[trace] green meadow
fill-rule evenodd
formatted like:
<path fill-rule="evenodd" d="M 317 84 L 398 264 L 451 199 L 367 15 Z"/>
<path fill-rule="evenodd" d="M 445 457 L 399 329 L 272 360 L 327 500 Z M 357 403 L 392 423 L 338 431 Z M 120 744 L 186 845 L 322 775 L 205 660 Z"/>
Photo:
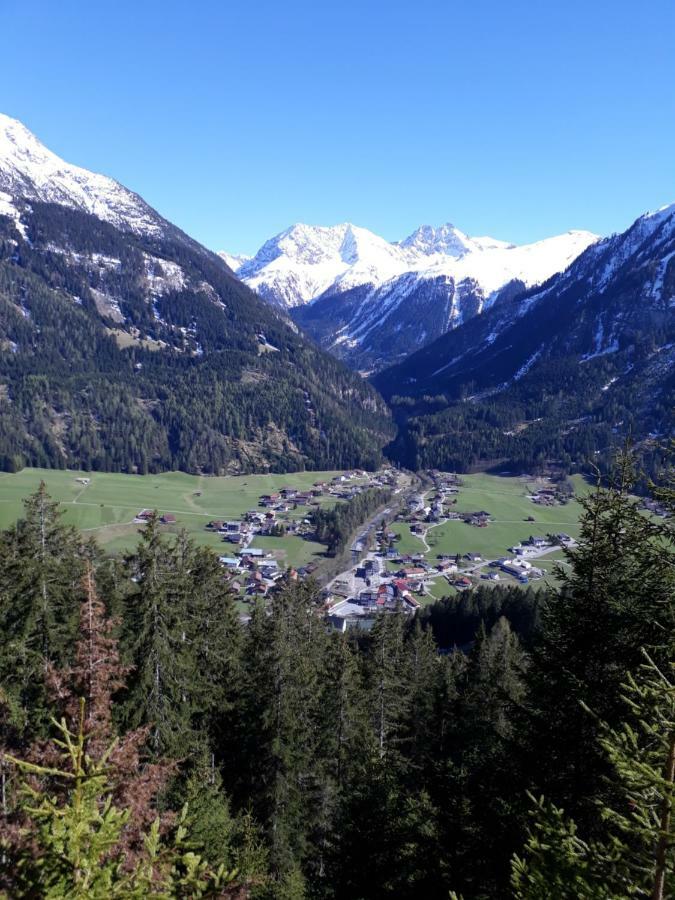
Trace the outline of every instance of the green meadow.
<path fill-rule="evenodd" d="M 531 502 L 527 496 L 533 485 L 532 479 L 477 474 L 462 476 L 463 483 L 453 509 L 460 513 L 482 511 L 488 512 L 493 520 L 485 529 L 466 524 L 460 520 L 450 520 L 429 528 L 426 537 L 430 550 L 426 557 L 432 562 L 439 554 L 464 554 L 468 552 L 480 553 L 484 558 L 494 558 L 508 554 L 508 548 L 534 535 L 563 532 L 573 537 L 578 536 L 581 508 L 577 498 L 564 505 L 542 507 Z M 572 476 L 576 497 L 583 496 L 591 489 L 581 476 Z M 526 521 L 531 516 L 535 521 Z"/>
<path fill-rule="evenodd" d="M 165 527 L 169 533 L 184 527 L 197 542 L 226 554 L 231 550 L 220 537 L 205 530 L 205 526 L 211 518 L 235 519 L 256 506 L 260 495 L 277 491 L 284 485 L 307 490 L 315 481 L 327 481 L 338 473 L 334 471 L 285 474 L 233 476 L 195 476 L 177 472 L 140 476 L 112 473 L 97 473 L 27 468 L 18 473 L 0 473 L 0 528 L 6 528 L 22 516 L 22 501 L 44 480 L 51 497 L 60 503 L 66 522 L 74 525 L 84 533 L 93 536 L 108 553 L 125 552 L 137 542 L 139 526 L 132 520 L 141 509 L 148 508 L 175 515 L 177 524 Z M 297 566 L 306 563 L 324 549 L 322 545 L 294 536 L 281 538 L 255 538 L 252 547 L 268 547 L 285 564 Z M 299 508 L 288 514 L 303 518 L 308 510 Z M 87 486 L 78 483 L 77 478 L 90 478 Z"/>

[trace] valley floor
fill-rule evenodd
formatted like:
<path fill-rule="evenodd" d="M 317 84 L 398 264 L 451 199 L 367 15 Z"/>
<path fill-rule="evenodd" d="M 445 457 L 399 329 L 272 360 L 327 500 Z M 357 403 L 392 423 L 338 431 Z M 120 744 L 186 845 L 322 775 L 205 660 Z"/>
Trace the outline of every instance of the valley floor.
<path fill-rule="evenodd" d="M 112 553 L 126 552 L 136 545 L 140 526 L 135 520 L 139 510 L 149 509 L 174 516 L 176 522 L 164 527 L 170 533 L 184 527 L 194 540 L 221 553 L 228 552 L 221 535 L 206 529 L 207 523 L 214 519 L 237 520 L 248 510 L 255 509 L 262 494 L 278 492 L 284 485 L 307 491 L 318 480 L 328 481 L 339 473 L 334 471 L 240 476 L 196 476 L 175 472 L 144 476 L 109 473 L 93 473 L 62 470 L 27 468 L 15 474 L 0 473 L 0 528 L 6 528 L 22 515 L 22 499 L 36 490 L 41 480 L 45 481 L 49 494 L 60 503 L 66 522 L 95 537 L 105 551 Z M 250 547 L 273 550 L 281 565 L 303 566 L 325 550 L 323 545 L 295 535 L 281 537 L 254 537 Z M 309 511 L 300 507 L 289 515 L 303 519 Z M 322 504 L 332 505 L 330 498 L 322 498 Z M 83 484 L 77 479 L 89 479 L 89 484 Z"/>

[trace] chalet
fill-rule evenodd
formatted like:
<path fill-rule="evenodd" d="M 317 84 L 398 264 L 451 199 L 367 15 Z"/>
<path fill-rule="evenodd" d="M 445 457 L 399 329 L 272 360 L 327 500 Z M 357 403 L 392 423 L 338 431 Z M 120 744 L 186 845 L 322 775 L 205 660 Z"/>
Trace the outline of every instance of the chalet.
<path fill-rule="evenodd" d="M 436 567 L 440 572 L 445 573 L 450 572 L 454 572 L 458 571 L 458 567 L 456 562 L 449 560 L 443 560 L 438 563 Z"/>
<path fill-rule="evenodd" d="M 278 493 L 274 493 L 270 494 L 261 495 L 258 506 L 269 507 L 273 506 L 281 500 L 281 495 Z"/>
<path fill-rule="evenodd" d="M 471 562 L 482 562 L 482 557 L 480 553 L 470 552 L 464 554 L 464 558 Z"/>
<path fill-rule="evenodd" d="M 542 548 L 548 546 L 549 543 L 546 537 L 540 536 L 530 536 L 529 541 L 530 546 L 537 548 Z"/>
<path fill-rule="evenodd" d="M 404 603 L 408 607 L 413 611 L 415 611 L 420 608 L 420 604 L 411 594 L 406 594 L 403 598 Z"/>
<path fill-rule="evenodd" d="M 225 522 L 222 520 L 211 520 L 205 527 L 209 530 L 216 531 L 220 531 L 224 530 L 225 526 Z"/>
<path fill-rule="evenodd" d="M 143 509 L 135 517 L 137 521 L 146 521 L 150 519 L 153 514 L 153 510 L 147 509 Z"/>
<path fill-rule="evenodd" d="M 397 574 L 402 577 L 407 578 L 411 577 L 416 578 L 423 577 L 426 573 L 426 569 L 419 567 L 403 567 Z"/>
<path fill-rule="evenodd" d="M 176 516 L 171 513 L 164 513 L 160 518 L 160 523 L 167 525 L 176 523 Z"/>
<path fill-rule="evenodd" d="M 226 568 L 233 569 L 239 567 L 240 563 L 239 559 L 234 557 L 220 556 L 219 559 L 220 564 Z"/>
<path fill-rule="evenodd" d="M 465 576 L 460 576 L 452 581 L 452 584 L 457 588 L 461 590 L 466 589 L 471 587 L 472 585 L 471 579 Z"/>

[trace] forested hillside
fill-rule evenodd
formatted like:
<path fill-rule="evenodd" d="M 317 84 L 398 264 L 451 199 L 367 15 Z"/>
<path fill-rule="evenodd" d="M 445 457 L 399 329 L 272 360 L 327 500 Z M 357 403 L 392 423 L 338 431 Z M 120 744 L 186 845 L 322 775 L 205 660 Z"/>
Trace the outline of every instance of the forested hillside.
<path fill-rule="evenodd" d="M 316 898 L 476 898 L 667 898 L 675 891 L 674 779 L 675 539 L 673 520 L 644 517 L 629 494 L 632 475 L 624 462 L 612 485 L 584 499 L 581 539 L 567 554 L 558 591 L 483 588 L 455 603 L 440 602 L 412 624 L 403 614 L 381 614 L 370 633 L 340 635 L 326 630 L 316 586 L 285 579 L 266 610 L 258 606 L 248 626 L 241 626 L 213 555 L 181 536 L 168 544 L 152 519 L 143 530 L 137 550 L 122 561 L 107 560 L 65 525 L 43 489 L 27 500 L 24 520 L 0 535 L 0 656 L 2 775 L 0 883 L 10 897 L 73 896 Z M 675 509 L 672 483 L 657 492 L 662 504 Z"/>
<path fill-rule="evenodd" d="M 390 402 L 401 428 L 391 453 L 410 467 L 460 469 L 497 464 L 527 472 L 552 459 L 566 468 L 582 466 L 595 457 L 608 464 L 615 450 L 627 440 L 646 442 L 672 435 L 675 398 L 675 263 L 675 206 L 642 216 L 627 231 L 591 245 L 566 271 L 539 288 L 510 295 L 482 314 L 372 380 Z"/>
<path fill-rule="evenodd" d="M 0 468 L 13 471 L 25 465 L 140 472 L 178 468 L 191 472 L 289 471 L 303 468 L 377 466 L 381 447 L 393 433 L 385 404 L 370 386 L 298 335 L 294 327 L 235 279 L 221 260 L 166 223 L 162 231 L 124 231 L 83 211 L 51 203 L 14 201 L 13 215 L 0 216 Z"/>

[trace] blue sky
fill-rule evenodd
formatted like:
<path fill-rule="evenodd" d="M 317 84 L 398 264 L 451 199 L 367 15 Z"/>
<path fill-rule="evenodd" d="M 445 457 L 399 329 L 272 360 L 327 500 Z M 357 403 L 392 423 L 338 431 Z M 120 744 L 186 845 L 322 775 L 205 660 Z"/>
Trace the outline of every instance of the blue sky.
<path fill-rule="evenodd" d="M 515 0 L 308 2 L 304 0 L 231 2 L 152 0 L 94 2 L 68 0 L 0 0 L 3 51 L 0 55 L 0 110 L 21 119 L 52 149 L 70 161 L 113 176 L 142 195 L 163 214 L 212 248 L 251 253 L 268 237 L 297 220 L 326 225 L 351 220 L 393 240 L 403 237 L 419 224 L 450 221 L 467 232 L 523 242 L 578 227 L 605 233 L 625 228 L 639 213 L 675 200 L 675 4 L 670 0 L 635 2 Z"/>

